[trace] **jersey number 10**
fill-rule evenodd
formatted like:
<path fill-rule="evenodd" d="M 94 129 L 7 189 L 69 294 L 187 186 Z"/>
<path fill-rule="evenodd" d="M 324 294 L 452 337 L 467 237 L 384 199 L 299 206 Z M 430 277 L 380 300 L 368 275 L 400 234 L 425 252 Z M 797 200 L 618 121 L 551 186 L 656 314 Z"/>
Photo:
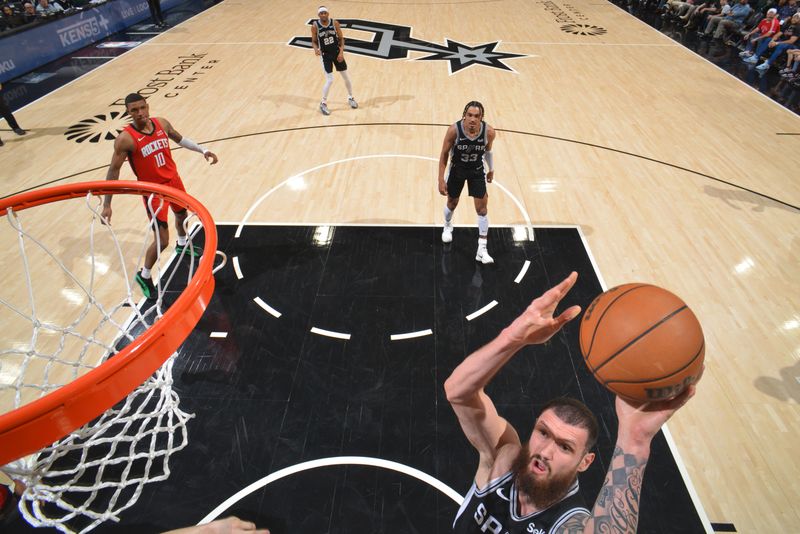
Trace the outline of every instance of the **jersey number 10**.
<path fill-rule="evenodd" d="M 161 167 L 165 165 L 165 156 L 163 152 L 158 152 L 154 155 L 157 166 L 157 167 Z"/>

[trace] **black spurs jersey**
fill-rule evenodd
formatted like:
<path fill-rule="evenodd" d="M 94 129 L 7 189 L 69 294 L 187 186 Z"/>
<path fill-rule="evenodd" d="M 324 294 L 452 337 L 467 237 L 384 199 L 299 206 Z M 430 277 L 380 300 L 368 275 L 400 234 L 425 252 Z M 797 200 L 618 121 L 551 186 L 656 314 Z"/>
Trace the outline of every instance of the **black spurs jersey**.
<path fill-rule="evenodd" d="M 314 23 L 317 29 L 318 42 L 322 54 L 335 56 L 338 55 L 339 49 L 339 42 L 335 27 L 334 21 L 331 17 L 327 26 L 323 26 L 318 18 Z"/>
<path fill-rule="evenodd" d="M 451 152 L 451 166 L 457 168 L 475 172 L 483 172 L 483 156 L 486 152 L 487 136 L 486 132 L 487 128 L 485 122 L 481 121 L 480 130 L 478 134 L 473 138 L 469 137 L 463 129 L 462 121 L 458 121 L 455 125 L 457 130 L 457 136 Z"/>
<path fill-rule="evenodd" d="M 453 529 L 456 534 L 550 534 L 572 517 L 589 514 L 579 494 L 579 485 L 577 479 L 569 489 L 565 497 L 560 501 L 547 509 L 524 516 L 520 516 L 517 509 L 518 495 L 513 473 L 509 473 L 489 483 L 485 489 L 478 490 L 474 482 L 459 510 L 453 524 Z"/>

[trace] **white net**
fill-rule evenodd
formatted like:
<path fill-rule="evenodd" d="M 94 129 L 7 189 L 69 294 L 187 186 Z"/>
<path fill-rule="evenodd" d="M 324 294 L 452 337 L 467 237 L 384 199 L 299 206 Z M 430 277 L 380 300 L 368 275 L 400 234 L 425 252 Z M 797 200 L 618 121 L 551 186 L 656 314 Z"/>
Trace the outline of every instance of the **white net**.
<path fill-rule="evenodd" d="M 126 226 L 124 220 L 145 221 L 140 196 L 114 195 L 114 226 L 101 223 L 102 198 L 89 194 L 85 197 L 35 207 L 16 213 L 8 211 L 6 229 L 0 233 L 0 244 L 6 252 L 2 269 L 9 283 L 0 288 L 0 341 L 0 413 L 7 413 L 69 383 L 115 356 L 158 320 L 194 275 L 199 259 L 191 251 L 199 251 L 199 226 L 191 213 L 184 226 L 195 225 L 179 255 L 169 246 L 159 256 L 152 273 L 157 295 L 144 300 L 132 276 L 142 265 L 147 247 L 153 240 L 155 224 Z M 172 368 L 176 352 L 147 380 L 99 417 L 36 453 L 0 467 L 5 474 L 25 485 L 18 508 L 30 525 L 54 527 L 63 532 L 87 532 L 107 520 L 117 521 L 121 512 L 136 503 L 145 484 L 169 477 L 169 457 L 187 445 L 186 423 L 192 416 L 180 410 L 178 394 L 173 389 Z M 162 208 L 151 196 L 147 203 L 151 222 Z"/>

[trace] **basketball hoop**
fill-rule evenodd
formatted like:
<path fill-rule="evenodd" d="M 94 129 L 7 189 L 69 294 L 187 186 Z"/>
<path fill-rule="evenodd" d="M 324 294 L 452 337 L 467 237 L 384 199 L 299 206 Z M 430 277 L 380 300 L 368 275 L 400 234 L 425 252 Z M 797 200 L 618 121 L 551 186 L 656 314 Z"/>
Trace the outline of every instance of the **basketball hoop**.
<path fill-rule="evenodd" d="M 216 228 L 209 212 L 200 202 L 185 193 L 163 185 L 130 181 L 102 181 L 71 184 L 28 192 L 0 200 L 0 214 L 7 219 L 18 244 L 22 266 L 17 276 L 28 285 L 24 296 L 16 279 L 17 299 L 0 296 L 0 319 L 20 332 L 28 322 L 29 341 L 1 337 L 0 356 L 0 461 L 3 471 L 27 486 L 19 504 L 22 514 L 34 526 L 54 526 L 63 532 L 88 531 L 137 502 L 143 484 L 169 476 L 168 457 L 187 444 L 186 423 L 192 416 L 179 410 L 177 393 L 172 389 L 172 365 L 178 348 L 194 328 L 207 307 L 214 289 L 213 266 L 217 244 Z M 205 238 L 204 251 L 198 262 L 185 248 L 182 254 L 165 261 L 161 253 L 154 269 L 159 271 L 155 303 L 136 304 L 131 287 L 130 258 L 112 226 L 103 224 L 101 216 L 102 195 L 133 196 L 137 202 L 136 220 L 141 220 L 141 197 L 145 197 L 152 222 L 165 200 L 192 213 L 186 220 L 198 219 Z M 20 212 L 55 203 L 79 204 L 90 218 L 87 254 L 75 253 L 82 238 L 63 237 L 55 246 L 46 241 L 61 228 L 52 219 L 31 223 Z M 77 301 L 78 316 L 57 324 L 48 314 L 58 315 L 57 299 L 64 295 Z M 152 239 L 155 223 L 149 222 L 136 243 L 142 243 L 137 264 L 142 264 L 146 243 Z M 187 271 L 185 288 L 164 312 L 166 292 L 174 293 L 181 280 L 178 271 Z M 60 267 L 61 272 L 41 272 L 30 258 L 31 254 Z M 187 231 L 189 251 L 200 234 Z M 42 297 L 42 285 L 62 294 Z M 59 276 L 67 287 L 59 289 Z M 109 265 L 118 268 L 106 275 Z M 8 378 L 15 369 L 19 376 Z"/>

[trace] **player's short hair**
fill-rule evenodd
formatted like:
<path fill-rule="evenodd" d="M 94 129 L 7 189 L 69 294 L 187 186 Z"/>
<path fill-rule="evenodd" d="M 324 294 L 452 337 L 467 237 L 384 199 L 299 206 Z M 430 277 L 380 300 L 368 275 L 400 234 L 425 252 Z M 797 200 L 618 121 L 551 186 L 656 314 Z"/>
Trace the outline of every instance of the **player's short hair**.
<path fill-rule="evenodd" d="M 142 101 L 146 100 L 143 96 L 137 93 L 131 93 L 126 96 L 125 101 L 125 103 L 126 109 L 129 104 L 131 104 L 135 102 Z"/>
<path fill-rule="evenodd" d="M 599 432 L 599 427 L 595 416 L 587 406 L 578 400 L 568 397 L 558 397 L 548 402 L 542 409 L 542 414 L 549 409 L 553 411 L 559 419 L 570 425 L 586 429 L 588 433 L 586 445 L 586 451 L 590 451 L 596 444 Z"/>
<path fill-rule="evenodd" d="M 483 118 L 484 114 L 484 108 L 483 106 L 480 102 L 476 101 L 470 101 L 465 107 L 462 116 L 463 119 L 466 116 L 467 112 L 470 107 L 477 107 L 480 111 L 481 115 L 481 119 Z"/>

